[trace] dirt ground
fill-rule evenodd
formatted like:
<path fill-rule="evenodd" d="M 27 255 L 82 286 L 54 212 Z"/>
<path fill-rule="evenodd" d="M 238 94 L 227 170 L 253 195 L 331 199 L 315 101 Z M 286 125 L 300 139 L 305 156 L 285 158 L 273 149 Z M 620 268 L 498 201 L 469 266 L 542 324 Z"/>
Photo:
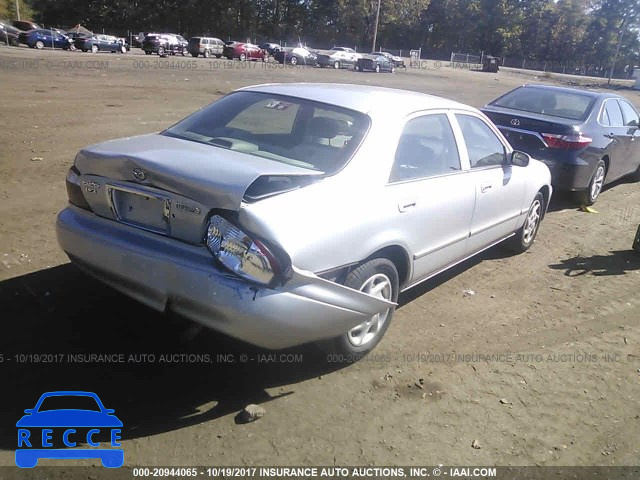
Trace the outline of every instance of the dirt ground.
<path fill-rule="evenodd" d="M 188 322 L 154 312 L 96 282 L 71 266 L 55 241 L 54 216 L 66 205 L 65 175 L 80 147 L 112 138 L 158 131 L 237 87 L 268 82 L 317 81 L 376 84 L 442 95 L 478 107 L 521 83 L 559 81 L 506 71 L 493 74 L 450 69 L 431 62 L 392 75 L 174 57 L 164 60 L 137 54 L 88 54 L 0 47 L 0 104 L 4 123 L 0 132 L 0 382 L 0 465 L 14 465 L 15 423 L 48 390 L 83 390 L 96 392 L 124 423 L 122 434 L 126 465 L 640 465 L 640 258 L 629 249 L 640 218 L 640 186 L 622 181 L 605 190 L 595 207 L 599 213 L 582 213 L 563 196 L 556 196 L 531 251 L 512 258 L 497 247 L 406 294 L 385 338 L 369 357 L 344 369 L 308 346 L 272 355 L 209 331 L 194 333 Z M 251 402 L 265 407 L 266 416 L 250 424 L 238 424 L 235 415 Z M 69 353 L 123 354 L 124 361 L 71 357 Z M 640 106 L 640 93 L 624 87 L 620 93 Z"/>

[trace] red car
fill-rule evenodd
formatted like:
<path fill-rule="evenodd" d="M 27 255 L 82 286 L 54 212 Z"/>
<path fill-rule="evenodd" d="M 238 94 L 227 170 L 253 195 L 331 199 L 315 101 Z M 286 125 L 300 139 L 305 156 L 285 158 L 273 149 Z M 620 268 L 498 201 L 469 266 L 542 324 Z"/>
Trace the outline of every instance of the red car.
<path fill-rule="evenodd" d="M 252 60 L 261 60 L 266 62 L 269 58 L 269 54 L 268 51 L 262 49 L 256 45 L 238 42 L 228 42 L 223 49 L 223 55 L 230 60 L 237 58 L 241 61 Z"/>

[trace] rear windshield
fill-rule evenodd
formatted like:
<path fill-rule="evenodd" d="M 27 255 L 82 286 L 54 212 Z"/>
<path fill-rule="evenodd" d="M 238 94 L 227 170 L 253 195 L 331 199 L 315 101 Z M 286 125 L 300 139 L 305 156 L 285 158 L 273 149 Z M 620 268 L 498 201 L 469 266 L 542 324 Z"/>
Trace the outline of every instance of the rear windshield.
<path fill-rule="evenodd" d="M 583 119 L 587 116 L 594 101 L 595 97 L 577 92 L 572 92 L 542 88 L 520 87 L 495 100 L 491 105 L 527 112 L 554 116 L 567 119 L 579 120 Z"/>
<path fill-rule="evenodd" d="M 340 170 L 350 158 L 368 130 L 369 120 L 366 115 L 336 106 L 295 98 L 256 92 L 235 92 L 213 103 L 166 130 L 162 134 L 216 146 L 330 174 Z"/>

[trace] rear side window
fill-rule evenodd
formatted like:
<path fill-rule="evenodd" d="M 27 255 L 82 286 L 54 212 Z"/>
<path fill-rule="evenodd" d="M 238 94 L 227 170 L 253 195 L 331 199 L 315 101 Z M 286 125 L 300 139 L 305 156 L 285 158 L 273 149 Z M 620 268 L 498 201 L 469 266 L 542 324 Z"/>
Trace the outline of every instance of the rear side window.
<path fill-rule="evenodd" d="M 624 126 L 638 126 L 639 122 L 639 117 L 637 111 L 627 102 L 623 100 L 619 100 L 619 104 L 621 108 L 624 120 Z"/>
<path fill-rule="evenodd" d="M 456 141 L 450 123 L 446 114 L 432 114 L 414 118 L 408 121 L 404 128 L 397 147 L 394 165 L 390 177 L 389 181 L 394 182 L 443 175 L 461 170 L 460 161 Z"/>
<path fill-rule="evenodd" d="M 477 168 L 501 165 L 505 162 L 505 147 L 496 135 L 484 121 L 474 116 L 459 114 L 455 114 L 461 128 L 468 153 L 471 168 Z"/>
<path fill-rule="evenodd" d="M 617 101 L 614 99 L 605 101 L 605 106 L 606 114 L 609 120 L 609 126 L 623 126 L 624 124 L 622 113 L 619 106 Z"/>

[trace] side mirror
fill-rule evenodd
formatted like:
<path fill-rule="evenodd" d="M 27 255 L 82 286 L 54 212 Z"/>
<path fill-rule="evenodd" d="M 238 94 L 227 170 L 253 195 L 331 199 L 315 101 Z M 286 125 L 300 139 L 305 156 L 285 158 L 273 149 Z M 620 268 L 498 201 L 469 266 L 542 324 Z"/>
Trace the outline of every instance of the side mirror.
<path fill-rule="evenodd" d="M 531 158 L 528 154 L 517 150 L 514 150 L 511 155 L 510 160 L 510 164 L 516 166 L 524 167 L 528 166 L 529 162 L 530 162 Z"/>
<path fill-rule="evenodd" d="M 32 414 L 34 410 L 32 409 L 25 409 L 24 412 L 26 414 Z"/>

